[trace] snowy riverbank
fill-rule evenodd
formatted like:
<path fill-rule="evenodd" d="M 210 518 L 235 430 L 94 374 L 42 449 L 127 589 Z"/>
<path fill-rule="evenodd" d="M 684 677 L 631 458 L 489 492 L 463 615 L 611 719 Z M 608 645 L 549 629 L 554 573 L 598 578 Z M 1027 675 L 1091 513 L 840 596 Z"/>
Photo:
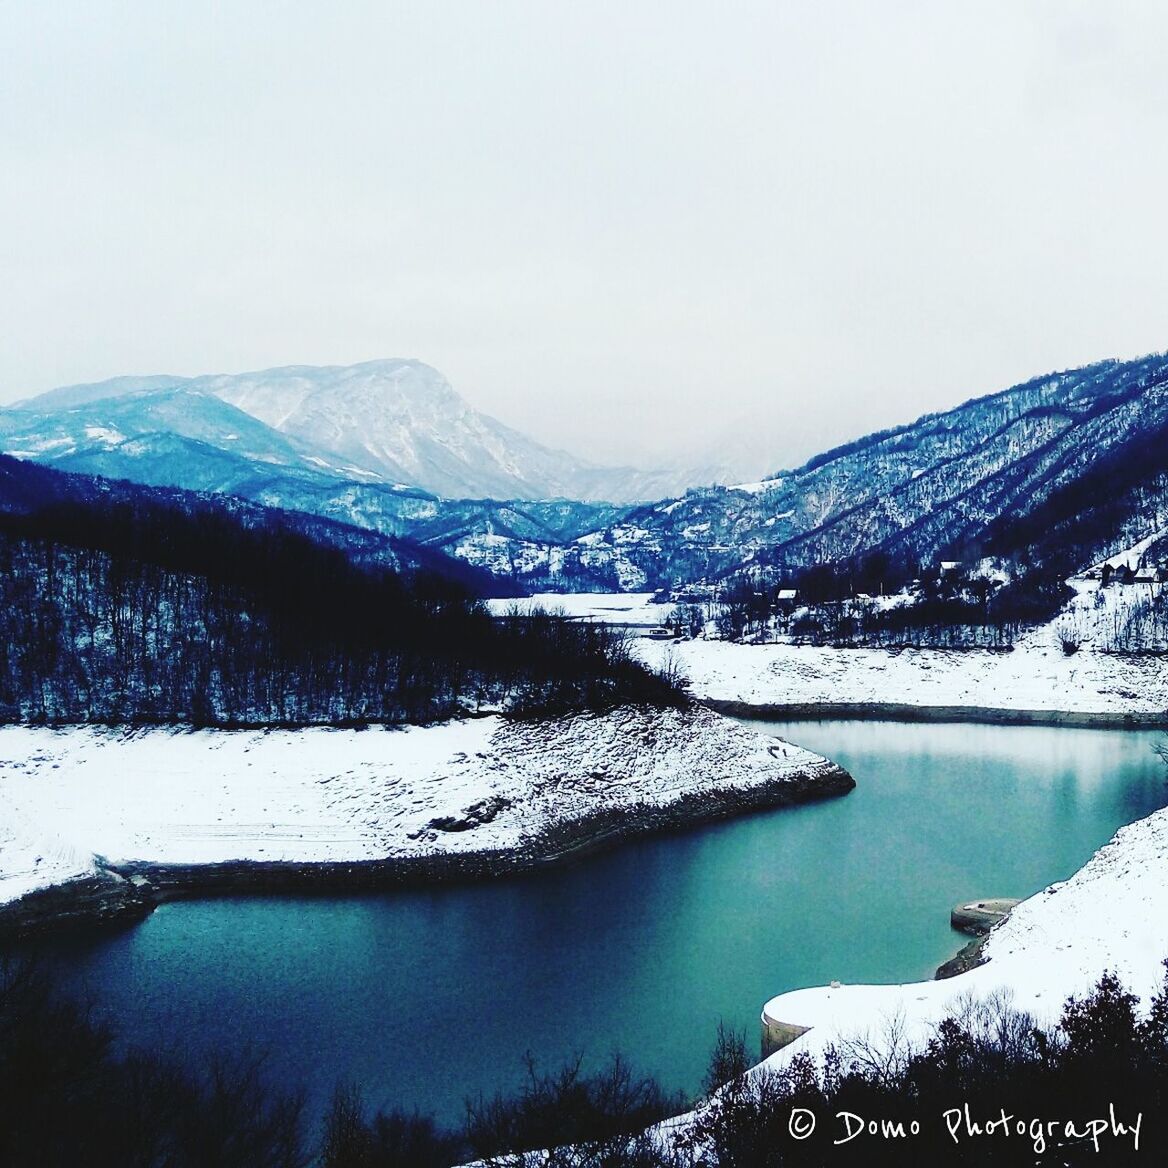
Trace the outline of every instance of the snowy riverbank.
<path fill-rule="evenodd" d="M 816 754 L 756 732 L 704 709 L 645 711 L 622 709 L 600 716 L 581 716 L 540 723 L 510 721 L 497 716 L 427 727 L 370 730 L 220 731 L 0 728 L 0 907 L 0 916 L 36 918 L 43 890 L 99 879 L 121 883 L 137 901 L 157 890 L 180 892 L 195 884 L 220 889 L 309 885 L 317 876 L 336 886 L 369 886 L 515 870 L 626 836 L 712 819 L 755 808 L 844 793 L 854 784 L 844 771 Z M 50 898 L 42 915 L 59 915 L 59 898 Z"/>

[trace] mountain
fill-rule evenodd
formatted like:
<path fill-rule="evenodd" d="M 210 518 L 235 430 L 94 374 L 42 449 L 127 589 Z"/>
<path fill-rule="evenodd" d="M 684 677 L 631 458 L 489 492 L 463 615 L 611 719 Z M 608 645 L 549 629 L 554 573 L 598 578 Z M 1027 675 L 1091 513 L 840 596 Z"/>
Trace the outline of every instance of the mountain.
<path fill-rule="evenodd" d="M 680 497 L 630 509 L 626 515 L 577 538 L 571 547 L 593 575 L 617 579 L 629 589 L 669 587 L 751 571 L 776 579 L 818 564 L 856 562 L 877 552 L 901 564 L 994 553 L 1036 557 L 1070 571 L 1088 566 L 1168 525 L 1168 355 L 1155 355 L 1131 361 L 1106 361 L 1080 369 L 1048 375 L 828 451 L 799 468 L 750 484 L 692 489 Z M 482 534 L 469 534 L 449 549 L 467 561 L 545 584 L 556 577 L 560 547 L 507 546 Z"/>
<path fill-rule="evenodd" d="M 558 547 L 626 514 L 628 507 L 568 501 L 443 500 L 421 489 L 386 482 L 381 472 L 352 463 L 346 456 L 284 434 L 192 382 L 169 378 L 134 378 L 54 391 L 0 414 L 0 450 L 62 470 L 147 485 L 232 496 L 262 506 L 320 516 L 345 524 L 400 538 L 444 555 L 468 537 L 482 536 L 492 548 L 492 567 L 482 566 L 500 580 L 527 578 L 552 588 L 570 577 L 583 590 L 619 588 L 623 578 L 607 561 L 595 569 L 570 548 L 557 551 L 551 575 L 542 566 L 549 547 Z M 496 592 L 513 586 L 495 582 Z"/>
<path fill-rule="evenodd" d="M 376 362 L 344 369 L 286 369 L 236 377 L 129 379 L 56 391 L 0 414 L 2 448 L 57 467 L 158 484 L 217 491 L 402 537 L 535 590 L 656 589 L 753 572 L 776 579 L 816 565 L 855 562 L 878 552 L 902 565 L 995 553 L 1072 567 L 1094 563 L 1168 526 L 1168 355 L 1155 355 L 1052 374 L 829 450 L 796 469 L 732 487 L 698 487 L 651 504 L 621 506 L 569 499 L 449 499 L 397 481 L 424 463 L 457 467 L 486 466 L 497 485 L 542 480 L 549 490 L 556 456 L 471 412 L 437 374 L 415 362 Z M 553 488 L 559 492 L 585 472 L 567 459 Z M 406 419 L 399 444 L 383 442 L 389 418 Z"/>
<path fill-rule="evenodd" d="M 683 489 L 695 481 L 683 467 L 667 473 L 593 466 L 563 451 L 550 449 L 469 406 L 437 370 L 416 360 L 384 359 L 351 366 L 292 366 L 249 373 L 182 378 L 166 376 L 125 378 L 54 390 L 21 404 L 21 409 L 41 415 L 73 414 L 117 399 L 130 409 L 158 414 L 168 399 L 185 400 L 175 411 L 196 412 L 195 398 L 225 403 L 254 424 L 257 420 L 287 440 L 276 461 L 286 465 L 290 451 L 342 474 L 416 488 L 447 498 L 538 499 L 565 498 L 584 501 L 648 500 Z M 185 417 L 172 426 L 158 426 L 223 446 L 223 441 L 242 442 L 249 429 L 222 416 L 194 433 Z M 92 437 L 102 438 L 91 422 Z"/>
<path fill-rule="evenodd" d="M 442 549 L 472 533 L 509 541 L 560 544 L 624 514 L 628 507 L 568 501 L 443 500 L 423 489 L 387 482 L 383 471 L 359 464 L 346 455 L 280 431 L 211 392 L 210 379 L 158 378 L 120 378 L 91 386 L 76 386 L 54 391 L 0 413 L 0 449 L 62 470 L 151 485 L 230 495 L 265 506 L 309 513 Z M 255 386 L 240 400 L 254 408 L 264 408 Z M 617 579 L 596 577 L 586 587 L 615 587 Z M 514 564 L 499 560 L 503 576 L 514 575 Z"/>
<path fill-rule="evenodd" d="M 277 431 L 251 415 L 186 382 L 168 383 L 167 379 L 119 379 L 100 386 L 54 391 L 14 409 L 0 411 L 0 431 L 6 450 L 16 456 L 63 464 L 70 460 L 76 469 L 90 469 L 79 464 L 108 455 L 130 459 L 149 458 L 155 439 L 180 439 L 189 449 L 191 462 L 200 462 L 199 448 L 213 448 L 227 458 L 218 460 L 222 472 L 199 468 L 209 476 L 204 489 L 230 491 L 231 477 L 226 468 L 234 460 L 280 468 L 284 472 L 326 472 L 336 477 L 381 481 L 381 474 Z M 194 467 L 182 468 L 180 445 L 171 440 L 166 446 L 166 457 L 175 463 L 175 473 L 191 474 Z M 216 473 L 227 475 L 221 482 Z"/>
<path fill-rule="evenodd" d="M 1091 482 L 1104 491 L 1097 468 L 1109 466 L 1114 477 L 1127 467 L 1140 467 L 1140 478 L 1125 485 L 1127 503 L 1112 514 L 1110 533 L 1093 523 L 1089 544 L 1103 555 L 1109 540 L 1129 546 L 1133 531 L 1165 523 L 1168 478 L 1168 356 L 1156 355 L 1125 362 L 1112 361 L 1042 377 L 826 452 L 796 470 L 745 486 L 690 491 L 683 497 L 636 510 L 596 540 L 598 548 L 642 568 L 654 584 L 721 575 L 750 566 L 781 572 L 820 563 L 836 563 L 880 551 L 898 558 L 935 559 L 956 548 L 973 554 L 979 541 L 995 537 L 1057 500 L 1066 543 L 1074 542 L 1077 519 L 1085 520 L 1093 504 L 1075 484 Z"/>
<path fill-rule="evenodd" d="M 434 513 L 438 500 L 423 491 L 386 484 L 379 472 L 352 464 L 341 456 L 286 436 L 226 402 L 187 383 L 158 379 L 120 379 L 94 387 L 70 387 L 0 412 L 0 445 L 6 453 L 68 471 L 158 486 L 231 495 L 272 506 L 320 514 L 401 536 L 409 523 Z M 362 506 L 377 518 L 365 523 L 352 512 Z"/>

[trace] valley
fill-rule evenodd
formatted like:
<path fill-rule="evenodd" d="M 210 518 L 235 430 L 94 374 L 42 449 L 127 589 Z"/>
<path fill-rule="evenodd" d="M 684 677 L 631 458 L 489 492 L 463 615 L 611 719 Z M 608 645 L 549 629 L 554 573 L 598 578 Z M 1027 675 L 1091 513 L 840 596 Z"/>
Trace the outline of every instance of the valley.
<path fill-rule="evenodd" d="M 459 975 L 493 950 L 464 917 L 484 895 L 511 915 L 516 952 L 483 968 L 502 987 L 547 970 L 552 994 L 528 1026 L 493 1009 L 487 1027 L 496 1061 L 513 1047 L 503 1024 L 558 1057 L 567 1050 L 562 997 L 583 1009 L 591 1035 L 631 1043 L 692 1099 L 708 1035 L 671 1038 L 670 965 L 706 970 L 679 999 L 712 1025 L 712 1001 L 730 1001 L 737 1027 L 770 996 L 769 1015 L 811 1030 L 765 1063 L 772 1071 L 850 1037 L 886 1009 L 901 1009 L 920 1038 L 963 990 L 1047 994 L 1053 1010 L 1110 962 L 1146 997 L 1164 939 L 1133 942 L 1134 914 L 1163 906 L 1164 775 L 1155 748 L 1168 721 L 1168 359 L 1155 356 L 1051 375 L 846 445 L 757 481 L 665 492 L 665 477 L 587 467 L 474 413 L 432 368 L 399 361 L 198 378 L 132 378 L 59 390 L 0 413 L 0 554 L 5 568 L 0 708 L 0 932 L 19 946 L 35 934 L 59 955 L 66 978 L 91 969 L 130 1032 L 168 1023 L 119 995 L 120 961 L 143 945 L 166 977 L 210 955 L 239 922 L 270 951 L 223 964 L 229 984 L 247 984 L 261 965 L 276 989 L 322 1001 L 323 989 L 278 939 L 290 927 L 358 947 L 352 928 L 425 933 L 434 914 L 467 930 L 448 958 Z M 617 1018 L 605 985 L 549 968 L 531 945 L 549 911 L 572 912 L 563 953 L 614 961 L 604 937 L 613 917 L 580 891 L 593 878 L 633 913 L 622 936 L 644 947 L 647 965 L 621 969 L 640 986 L 644 1027 Z M 498 1065 L 459 1081 L 417 1052 L 418 1028 L 434 1009 L 403 950 L 404 1059 L 368 1082 L 451 1117 L 460 1091 L 507 1088 Z M 944 906 L 968 895 L 1027 897 L 980 951 L 985 961 L 945 983 L 914 983 L 952 953 Z M 1039 972 L 1071 915 L 1097 912 L 1102 899 L 1120 906 L 1119 922 L 1085 934 L 1059 981 Z M 698 936 L 718 950 L 749 925 L 748 979 L 679 954 Z M 209 975 L 186 998 L 226 1001 L 254 1034 L 283 1026 L 278 1009 L 253 1014 Z M 668 929 L 679 882 L 712 889 L 687 942 Z M 884 950 L 854 941 L 875 913 L 900 914 L 915 914 Z M 661 854 L 680 866 L 642 903 L 640 868 Z M 331 1075 L 369 1055 L 353 1036 L 320 1071 Z M 661 1128 L 662 1139 L 700 1128 L 706 1103 Z M 366 989 L 373 960 L 332 972 Z M 293 1089 L 304 1054 L 292 1043 L 281 1074 Z M 750 890 L 757 905 L 723 900 L 726 878 Z M 110 941 L 83 942 L 75 926 L 99 924 Z M 440 975 L 436 1003 L 456 1015 Z M 317 1110 L 329 1085 L 313 1074 Z"/>

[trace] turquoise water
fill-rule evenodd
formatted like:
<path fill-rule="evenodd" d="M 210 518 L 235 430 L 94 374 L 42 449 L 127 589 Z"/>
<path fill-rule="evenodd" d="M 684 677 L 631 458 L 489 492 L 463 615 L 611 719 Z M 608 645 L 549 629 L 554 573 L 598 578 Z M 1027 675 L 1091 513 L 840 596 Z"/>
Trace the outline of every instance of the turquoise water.
<path fill-rule="evenodd" d="M 963 943 L 947 926 L 950 906 L 971 896 L 1024 896 L 1072 873 L 1119 827 L 1165 804 L 1167 791 L 1151 733 L 952 725 L 830 722 L 757 724 L 834 758 L 851 770 L 859 786 L 843 798 L 630 844 L 557 871 L 470 887 L 408 894 L 216 900 L 165 905 L 139 926 L 95 939 L 54 940 L 52 954 L 129 1040 L 191 1052 L 243 1043 L 268 1051 L 272 1075 L 308 1087 L 314 1110 L 341 1079 L 361 1084 L 370 1103 L 416 1107 L 458 1123 L 467 1097 L 517 1086 L 526 1050 L 551 1067 L 579 1051 L 596 1063 L 617 1049 L 673 1089 L 697 1090 L 719 1019 L 745 1029 L 754 1044 L 762 1002 L 778 992 L 812 983 L 925 979 Z"/>

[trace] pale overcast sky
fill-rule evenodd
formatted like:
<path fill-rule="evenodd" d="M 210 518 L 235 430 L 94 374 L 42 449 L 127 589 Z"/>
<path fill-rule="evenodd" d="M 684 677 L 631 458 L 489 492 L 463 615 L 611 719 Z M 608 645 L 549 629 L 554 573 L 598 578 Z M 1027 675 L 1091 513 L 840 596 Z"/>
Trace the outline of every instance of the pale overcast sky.
<path fill-rule="evenodd" d="M 332 2 L 0 2 L 0 401 L 125 372 L 199 373 L 413 355 L 440 368 L 472 404 L 544 441 L 604 460 L 653 461 L 723 439 L 726 426 L 773 445 L 776 468 L 825 446 L 1057 367 L 1168 348 L 1168 4 L 1112 1 L 696 3 L 337 0 Z"/>

